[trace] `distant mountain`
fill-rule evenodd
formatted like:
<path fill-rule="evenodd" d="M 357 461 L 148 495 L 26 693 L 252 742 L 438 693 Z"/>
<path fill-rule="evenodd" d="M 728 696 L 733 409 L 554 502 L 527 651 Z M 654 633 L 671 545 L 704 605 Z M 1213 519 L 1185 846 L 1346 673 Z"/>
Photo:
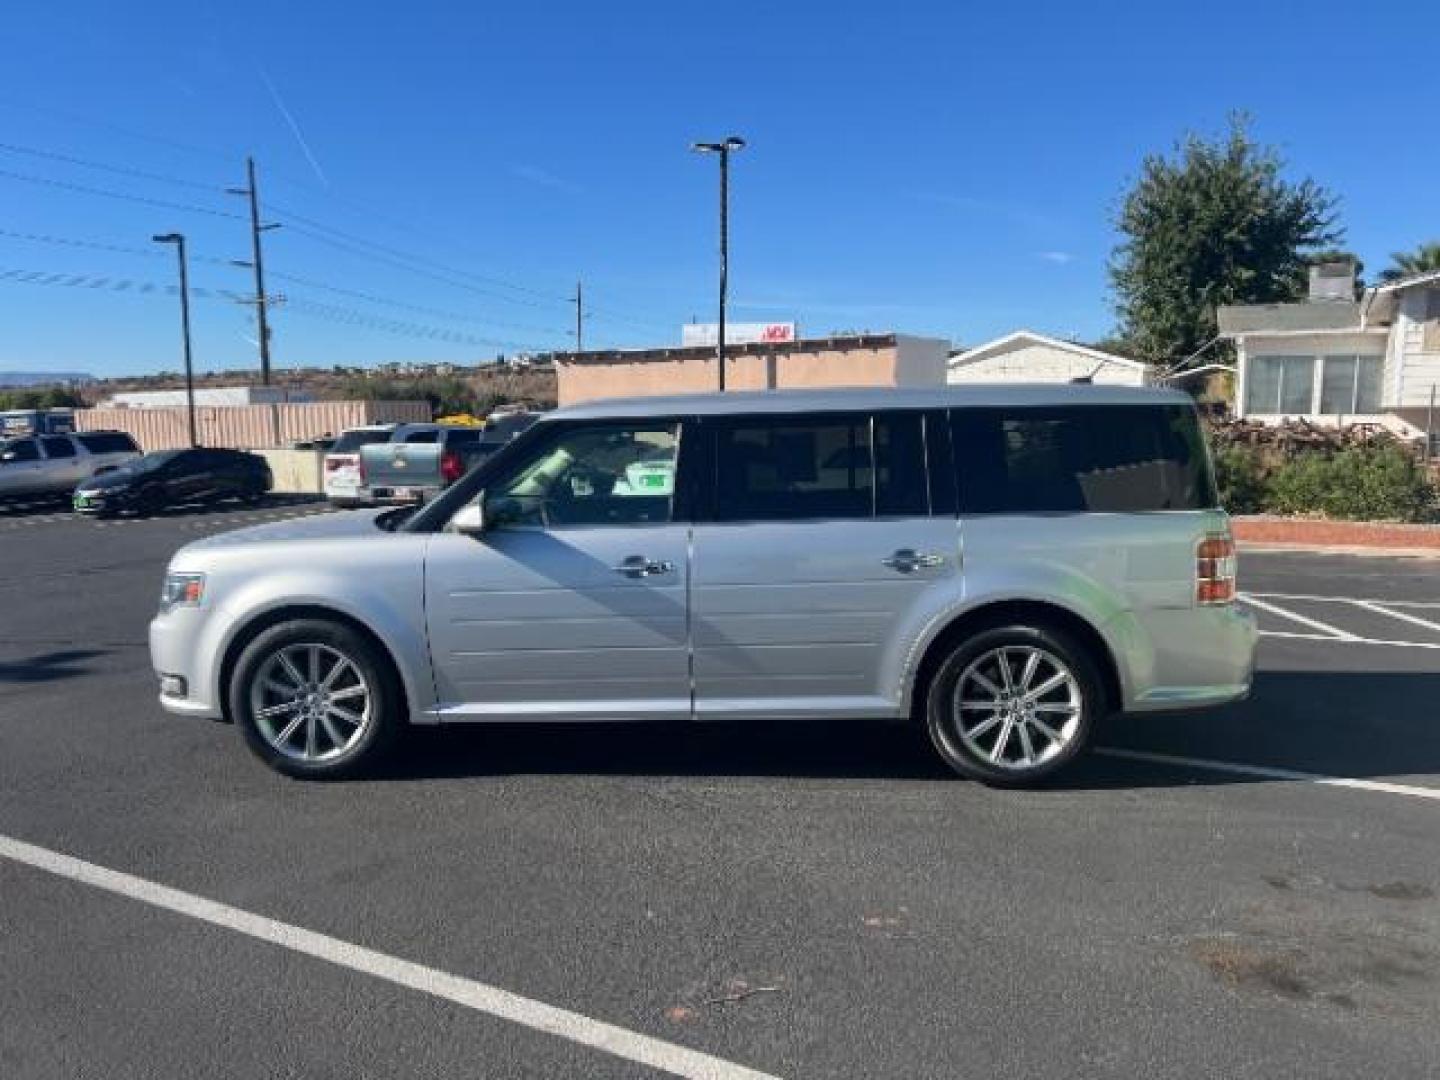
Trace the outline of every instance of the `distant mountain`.
<path fill-rule="evenodd" d="M 72 372 L 33 372 L 0 370 L 0 388 L 11 388 L 68 384 L 74 382 L 86 383 L 95 381 L 94 376 L 86 373 Z"/>

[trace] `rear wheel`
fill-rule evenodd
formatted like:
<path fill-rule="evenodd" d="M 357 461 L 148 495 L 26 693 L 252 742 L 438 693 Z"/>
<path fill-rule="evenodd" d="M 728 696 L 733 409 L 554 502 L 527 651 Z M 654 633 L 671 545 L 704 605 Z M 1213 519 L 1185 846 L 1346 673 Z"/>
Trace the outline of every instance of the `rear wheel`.
<path fill-rule="evenodd" d="M 1054 775 L 1083 751 L 1104 705 L 1102 684 L 1093 658 L 1063 632 L 1047 626 L 1014 625 L 987 629 L 956 645 L 940 666 L 929 688 L 926 716 L 930 739 L 942 758 L 959 774 L 999 786 L 1027 786 Z"/>
<path fill-rule="evenodd" d="M 284 622 L 262 632 L 245 648 L 236 665 L 229 690 L 230 709 L 252 751 L 273 768 L 290 776 L 318 779 L 351 777 L 371 770 L 382 761 L 398 737 L 404 722 L 403 696 L 387 658 L 371 640 L 350 626 L 325 620 L 307 619 Z"/>

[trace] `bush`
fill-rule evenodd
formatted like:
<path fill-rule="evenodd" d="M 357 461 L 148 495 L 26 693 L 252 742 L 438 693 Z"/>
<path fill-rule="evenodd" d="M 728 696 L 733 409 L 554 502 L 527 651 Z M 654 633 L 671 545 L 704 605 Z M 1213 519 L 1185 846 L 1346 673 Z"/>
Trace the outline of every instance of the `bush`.
<path fill-rule="evenodd" d="M 1233 514 L 1251 514 L 1265 512 L 1267 501 L 1267 475 L 1259 456 L 1254 450 L 1240 447 L 1230 447 L 1216 451 L 1214 458 L 1217 487 L 1221 506 Z"/>
<path fill-rule="evenodd" d="M 1389 520 L 1412 522 L 1427 520 L 1435 513 L 1436 489 L 1413 455 L 1394 445 L 1348 447 L 1331 455 L 1299 455 L 1279 466 L 1269 483 L 1270 505 L 1275 512 L 1292 514 L 1321 513 L 1330 518 L 1354 520 Z"/>
<path fill-rule="evenodd" d="M 1394 441 L 1357 444 L 1333 450 L 1314 448 L 1276 452 L 1276 448 L 1239 445 L 1217 446 L 1213 454 L 1221 506 L 1232 514 L 1269 513 L 1293 515 L 1319 515 L 1333 519 L 1423 522 L 1440 517 L 1440 492 L 1417 457 Z"/>

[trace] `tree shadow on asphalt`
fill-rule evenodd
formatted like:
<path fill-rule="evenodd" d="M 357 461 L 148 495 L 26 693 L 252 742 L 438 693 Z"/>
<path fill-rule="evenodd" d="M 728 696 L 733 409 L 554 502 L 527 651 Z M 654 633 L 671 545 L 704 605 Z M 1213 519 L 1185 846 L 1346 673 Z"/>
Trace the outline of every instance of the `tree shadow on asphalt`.
<path fill-rule="evenodd" d="M 61 650 L 10 661 L 0 661 L 0 683 L 31 684 L 52 682 L 90 674 L 90 666 L 87 661 L 105 654 L 110 650 L 91 648 Z"/>
<path fill-rule="evenodd" d="M 386 779 L 499 775 L 729 776 L 930 781 L 953 779 L 920 731 L 911 726 L 863 721 L 795 721 L 770 723 L 537 725 L 482 725 L 414 729 Z M 1261 672 L 1249 701 L 1210 711 L 1113 718 L 1098 731 L 1095 746 L 1358 778 L 1440 774 L 1440 673 L 1418 672 Z M 1050 790 L 1071 791 L 1272 783 L 1271 779 L 1091 754 L 1047 785 Z"/>

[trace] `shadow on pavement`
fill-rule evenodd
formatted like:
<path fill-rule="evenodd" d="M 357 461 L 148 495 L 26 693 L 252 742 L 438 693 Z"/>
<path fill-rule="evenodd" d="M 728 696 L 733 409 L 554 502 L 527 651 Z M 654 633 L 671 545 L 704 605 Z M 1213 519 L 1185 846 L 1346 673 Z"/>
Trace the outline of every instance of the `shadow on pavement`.
<path fill-rule="evenodd" d="M 105 654 L 109 650 L 80 648 L 55 651 L 12 661 L 0 661 L 0 684 L 12 683 L 23 684 L 45 683 L 90 674 L 90 669 L 86 661 Z"/>
<path fill-rule="evenodd" d="M 707 776 L 947 780 L 953 775 L 939 762 L 923 734 L 910 727 L 879 722 L 813 721 L 741 724 L 476 725 L 414 730 L 388 777 L 394 779 L 524 774 L 567 775 Z M 1259 674 L 1251 700 L 1213 711 L 1115 718 L 1101 727 L 1095 745 L 1360 778 L 1440 776 L 1440 672 L 1269 672 Z M 1265 778 L 1090 755 L 1048 785 L 1053 790 L 1069 791 L 1275 782 Z"/>

